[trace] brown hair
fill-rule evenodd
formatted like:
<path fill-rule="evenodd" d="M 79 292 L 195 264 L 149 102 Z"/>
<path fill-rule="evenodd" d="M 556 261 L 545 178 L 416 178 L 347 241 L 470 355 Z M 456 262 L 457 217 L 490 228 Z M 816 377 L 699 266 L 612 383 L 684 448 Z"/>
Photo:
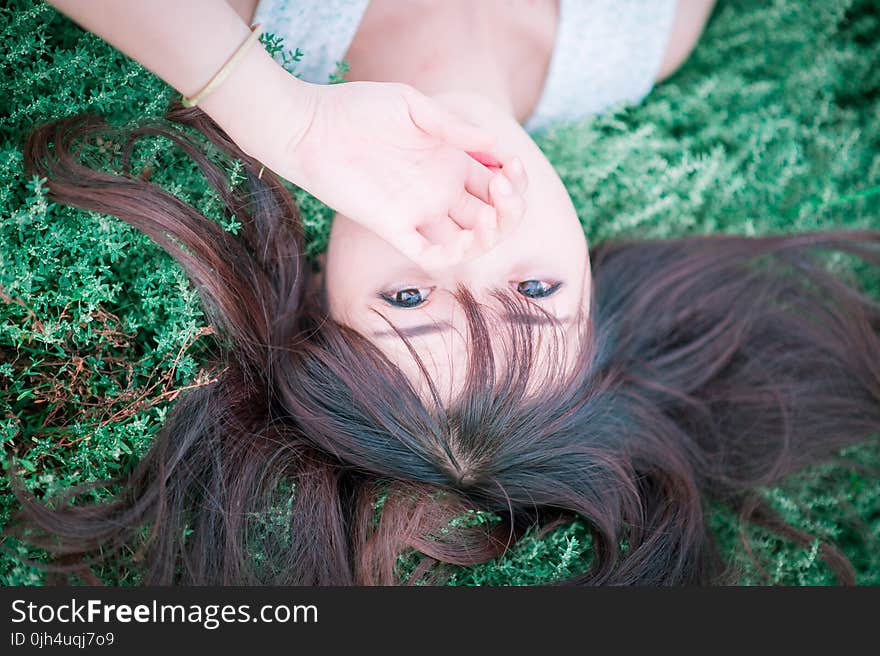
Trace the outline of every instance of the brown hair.
<path fill-rule="evenodd" d="M 705 504 L 711 498 L 802 542 L 809 537 L 783 524 L 754 491 L 880 431 L 880 304 L 822 262 L 822 251 L 839 250 L 880 265 L 880 231 L 830 232 L 756 238 L 720 235 L 669 240 L 604 243 L 592 248 L 594 291 L 575 368 L 565 376 L 535 366 L 533 329 L 528 321 L 509 323 L 505 367 L 496 368 L 485 313 L 465 289 L 457 294 L 468 319 L 471 349 L 465 388 L 454 405 L 425 404 L 402 373 L 365 337 L 327 318 L 309 288 L 296 204 L 278 179 L 241 151 L 200 110 L 173 107 L 166 118 L 127 132 L 121 176 L 82 165 L 73 146 L 112 129 L 94 115 L 65 119 L 37 128 L 26 141 L 26 168 L 48 178 L 51 200 L 119 217 L 150 236 L 178 261 L 200 293 L 205 311 L 224 337 L 226 368 L 217 382 L 182 394 L 149 452 L 122 482 L 123 490 L 111 503 L 72 505 L 80 487 L 51 507 L 16 487 L 22 506 L 16 533 L 61 557 L 55 568 L 70 571 L 136 543 L 144 556 L 146 584 L 382 584 L 402 582 L 397 558 L 412 548 L 426 556 L 408 582 L 442 573 L 442 563 L 471 565 L 496 557 L 529 526 L 553 526 L 562 517 L 581 517 L 593 535 L 593 565 L 570 581 L 579 584 L 671 584 L 719 582 L 725 571 L 705 522 Z M 236 237 L 171 194 L 130 172 L 132 143 L 146 135 L 163 135 L 188 153 L 242 227 Z M 246 180 L 236 188 L 196 141 L 173 123 L 198 130 L 226 154 L 245 162 Z M 823 556 L 844 582 L 853 582 L 852 568 L 836 548 L 824 544 Z M 497 513 L 502 522 L 449 525 L 468 508 Z M 527 315 L 529 307 L 498 294 L 510 314 Z"/>

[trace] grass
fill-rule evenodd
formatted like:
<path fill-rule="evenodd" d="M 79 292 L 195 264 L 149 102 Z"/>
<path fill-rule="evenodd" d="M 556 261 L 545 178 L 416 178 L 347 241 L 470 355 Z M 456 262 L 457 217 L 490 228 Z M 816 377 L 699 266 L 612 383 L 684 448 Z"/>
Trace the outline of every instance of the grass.
<path fill-rule="evenodd" d="M 14 466 L 31 488 L 45 495 L 72 485 L 118 475 L 145 451 L 180 392 L 211 379 L 204 365 L 212 337 L 192 287 L 175 263 L 146 237 L 114 218 L 51 204 L 41 182 L 24 178 L 20 140 L 38 122 L 88 111 L 99 112 L 116 124 L 162 113 L 173 92 L 162 81 L 40 2 L 13 0 L 0 9 L 0 425 L 0 441 L 5 469 Z M 538 141 L 566 183 L 591 242 L 621 236 L 662 237 L 713 232 L 760 234 L 832 228 L 880 227 L 880 5 L 876 0 L 720 1 L 694 55 L 674 77 L 656 88 L 644 103 L 549 131 Z M 837 544 L 854 563 L 859 584 L 880 584 L 880 482 L 863 468 L 880 466 L 880 446 L 875 442 L 845 452 L 846 460 L 805 471 L 762 493 L 795 526 Z M 711 508 L 711 523 L 741 583 L 826 584 L 835 581 L 818 556 L 818 542 L 802 547 L 740 522 L 721 508 Z M 584 564 L 590 540 L 580 524 L 574 523 L 541 538 L 527 536 L 499 561 L 455 571 L 451 584 L 510 584 L 540 582 L 576 571 Z M 218 207 L 200 177 L 158 141 L 140 155 L 155 164 L 156 180 L 213 217 Z M 329 210 L 300 193 L 311 254 L 325 248 Z M 0 582 L 6 585 L 44 583 L 42 572 L 21 562 L 15 548 L 0 557 Z M 99 572 L 105 581 L 122 586 L 138 582 L 137 571 L 117 562 Z M 0 483 L 0 526 L 7 521 L 15 506 L 6 477 Z M 299 55 L 276 41 L 273 47 L 293 71 Z M 865 281 L 878 292 L 880 281 L 876 276 Z"/>

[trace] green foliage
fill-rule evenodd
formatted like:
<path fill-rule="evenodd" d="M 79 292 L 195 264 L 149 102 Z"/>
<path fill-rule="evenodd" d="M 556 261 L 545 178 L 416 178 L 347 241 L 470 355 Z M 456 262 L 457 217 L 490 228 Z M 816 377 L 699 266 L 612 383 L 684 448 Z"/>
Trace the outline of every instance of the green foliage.
<path fill-rule="evenodd" d="M 180 390 L 207 382 L 214 373 L 203 370 L 212 334 L 184 272 L 146 237 L 114 218 L 55 205 L 46 199 L 44 181 L 25 178 L 20 141 L 37 123 L 84 112 L 100 113 L 113 123 L 162 114 L 174 92 L 144 69 L 40 2 L 13 0 L 0 10 L 0 446 L 5 467 L 15 466 L 27 486 L 42 495 L 83 482 L 117 476 L 148 448 Z M 718 231 L 752 234 L 880 225 L 880 11 L 875 0 L 721 0 L 698 47 L 682 69 L 652 92 L 644 103 L 547 131 L 538 141 L 566 183 L 590 241 L 625 236 L 661 237 Z M 792 525 L 838 545 L 856 566 L 858 583 L 880 585 L 880 480 L 869 471 L 880 466 L 880 445 L 870 444 L 847 451 L 847 461 L 807 470 L 764 495 Z M 804 548 L 740 521 L 722 508 L 711 508 L 711 524 L 741 584 L 778 583 L 800 585 L 834 583 L 814 544 Z M 528 584 L 560 578 L 582 569 L 589 560 L 590 537 L 576 521 L 542 536 L 529 534 L 494 563 L 454 570 L 450 584 Z M 226 217 L 196 170 L 157 138 L 136 150 L 138 166 L 149 166 L 154 180 L 235 232 L 235 217 Z M 312 197 L 298 191 L 311 255 L 325 249 L 331 212 Z M 14 552 L 0 556 L 0 583 L 40 584 L 43 575 L 20 560 Z M 292 73 L 301 54 L 270 34 L 262 41 Z M 107 581 L 125 586 L 137 582 L 137 573 L 119 562 L 98 572 Z M 0 484 L 0 525 L 8 521 L 15 503 L 5 478 Z M 100 144 L 95 156 L 111 161 L 119 146 L 111 140 Z"/>
<path fill-rule="evenodd" d="M 451 585 L 533 585 L 565 579 L 586 570 L 591 562 L 590 553 L 592 539 L 582 522 L 574 521 L 543 536 L 531 532 L 516 542 L 505 554 L 489 563 L 467 568 L 457 568 L 447 582 Z"/>
<path fill-rule="evenodd" d="M 272 33 L 264 33 L 260 36 L 260 40 L 266 51 L 278 61 L 286 71 L 299 77 L 296 71 L 296 65 L 300 62 L 304 53 L 299 48 L 289 49 L 285 48 L 284 39 Z"/>

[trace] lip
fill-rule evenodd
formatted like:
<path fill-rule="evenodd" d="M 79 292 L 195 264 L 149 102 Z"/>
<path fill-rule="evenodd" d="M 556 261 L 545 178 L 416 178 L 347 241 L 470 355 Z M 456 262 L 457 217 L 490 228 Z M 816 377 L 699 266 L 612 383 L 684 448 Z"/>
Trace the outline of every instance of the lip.
<path fill-rule="evenodd" d="M 482 164 L 488 168 L 493 168 L 497 169 L 502 167 L 501 161 L 488 153 L 477 151 L 470 151 L 466 153 L 472 158 L 481 164 Z"/>

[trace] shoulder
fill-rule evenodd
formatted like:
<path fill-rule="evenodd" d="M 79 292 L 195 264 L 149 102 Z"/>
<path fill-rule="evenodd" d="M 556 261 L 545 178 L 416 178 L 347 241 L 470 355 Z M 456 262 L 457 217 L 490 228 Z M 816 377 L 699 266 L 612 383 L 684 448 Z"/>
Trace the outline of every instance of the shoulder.
<path fill-rule="evenodd" d="M 716 0 L 677 0 L 675 12 L 668 42 L 655 82 L 660 82 L 673 74 L 686 60 L 694 48 L 708 20 Z"/>

